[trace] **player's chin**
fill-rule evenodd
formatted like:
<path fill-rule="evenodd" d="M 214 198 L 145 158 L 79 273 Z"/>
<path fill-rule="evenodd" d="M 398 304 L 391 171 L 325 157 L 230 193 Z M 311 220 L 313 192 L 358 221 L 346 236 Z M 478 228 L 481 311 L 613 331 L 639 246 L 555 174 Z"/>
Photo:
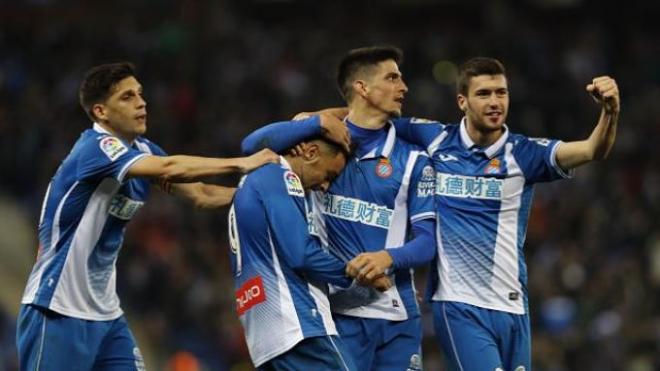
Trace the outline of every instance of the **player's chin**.
<path fill-rule="evenodd" d="M 389 116 L 395 118 L 400 118 L 402 115 L 402 110 L 400 109 L 393 109 L 388 112 Z"/>

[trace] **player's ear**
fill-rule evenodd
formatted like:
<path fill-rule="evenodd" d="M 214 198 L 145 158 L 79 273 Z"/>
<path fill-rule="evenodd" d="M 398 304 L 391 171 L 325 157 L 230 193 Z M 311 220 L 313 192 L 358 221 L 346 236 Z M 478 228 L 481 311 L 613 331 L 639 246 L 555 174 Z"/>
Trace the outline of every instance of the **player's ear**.
<path fill-rule="evenodd" d="M 303 153 L 303 159 L 307 162 L 316 162 L 319 160 L 320 156 L 320 149 L 319 144 L 314 142 L 309 142 L 311 143 L 308 143 Z"/>
<path fill-rule="evenodd" d="M 355 93 L 356 94 L 364 98 L 366 98 L 368 91 L 368 87 L 366 81 L 362 80 L 355 80 L 352 84 L 353 89 Z"/>
<path fill-rule="evenodd" d="M 467 110 L 467 99 L 464 95 L 460 94 L 458 94 L 457 97 L 457 102 L 458 106 L 461 111 L 466 112 Z"/>
<path fill-rule="evenodd" d="M 97 103 L 92 106 L 91 110 L 93 114 L 94 117 L 99 121 L 107 119 L 107 114 L 105 106 L 103 104 Z"/>

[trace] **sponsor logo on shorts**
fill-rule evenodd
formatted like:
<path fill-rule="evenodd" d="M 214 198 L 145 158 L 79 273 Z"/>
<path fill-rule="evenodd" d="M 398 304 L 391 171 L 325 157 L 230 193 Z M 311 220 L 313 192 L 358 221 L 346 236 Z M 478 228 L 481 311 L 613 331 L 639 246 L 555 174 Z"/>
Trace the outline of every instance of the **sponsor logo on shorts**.
<path fill-rule="evenodd" d="M 261 276 L 257 276 L 245 282 L 236 292 L 236 306 L 239 317 L 242 315 L 256 305 L 265 301 L 266 299 L 266 295 Z"/>
<path fill-rule="evenodd" d="M 420 355 L 418 354 L 413 354 L 410 359 L 410 362 L 408 367 L 406 371 L 421 371 L 422 369 L 422 360 Z"/>
<path fill-rule="evenodd" d="M 118 138 L 109 136 L 100 140 L 99 144 L 100 148 L 105 155 L 111 160 L 109 161 L 114 161 L 122 155 L 128 151 L 128 149 Z"/>

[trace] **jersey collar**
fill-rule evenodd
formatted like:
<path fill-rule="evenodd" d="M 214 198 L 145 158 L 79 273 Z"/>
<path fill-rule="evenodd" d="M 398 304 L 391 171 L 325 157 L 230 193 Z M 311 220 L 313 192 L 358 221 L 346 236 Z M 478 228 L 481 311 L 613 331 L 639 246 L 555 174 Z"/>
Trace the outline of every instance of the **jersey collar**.
<path fill-rule="evenodd" d="M 488 158 L 492 158 L 499 152 L 506 142 L 509 135 L 509 131 L 508 126 L 504 123 L 504 132 L 502 136 L 494 143 L 482 151 Z M 468 149 L 479 148 L 472 140 L 469 136 L 467 132 L 466 125 L 466 119 L 464 116 L 460 124 L 460 136 L 463 146 Z"/>
<path fill-rule="evenodd" d="M 281 166 L 286 169 L 289 170 L 291 170 L 291 167 L 289 163 L 285 158 L 284 156 L 279 156 L 279 161 Z"/>
<path fill-rule="evenodd" d="M 136 143 L 138 143 L 137 138 L 133 141 L 131 142 L 127 142 L 123 139 L 117 136 L 116 136 L 110 132 L 102 126 L 96 122 L 94 122 L 93 125 L 93 130 L 100 133 L 109 135 L 117 138 L 121 140 L 123 143 L 129 145 L 127 146 L 132 146 Z"/>
<path fill-rule="evenodd" d="M 396 135 L 396 131 L 394 125 L 390 121 L 385 125 L 389 125 L 388 132 L 387 136 L 384 142 L 380 144 L 375 148 L 371 151 L 360 158 L 360 160 L 370 159 L 375 158 L 382 157 L 389 158 L 393 149 L 395 143 Z"/>
<path fill-rule="evenodd" d="M 93 130 L 94 130 L 100 133 L 112 135 L 112 133 L 111 133 L 104 128 L 99 124 L 96 122 L 94 122 L 93 125 Z"/>

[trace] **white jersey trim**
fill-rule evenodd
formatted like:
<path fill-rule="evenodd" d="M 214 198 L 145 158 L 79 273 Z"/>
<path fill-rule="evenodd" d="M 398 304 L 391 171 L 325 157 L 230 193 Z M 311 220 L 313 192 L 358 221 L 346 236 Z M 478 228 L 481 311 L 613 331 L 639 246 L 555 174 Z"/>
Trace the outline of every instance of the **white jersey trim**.
<path fill-rule="evenodd" d="M 252 329 L 245 329 L 249 352 L 255 367 L 259 367 L 264 363 L 294 347 L 297 343 L 304 339 L 302 329 L 289 287 L 281 267 L 269 227 L 268 234 L 268 238 L 272 253 L 274 273 L 277 279 L 280 296 L 272 299 L 279 299 L 280 305 L 281 323 L 271 325 L 279 325 L 280 331 L 272 331 L 272 335 L 278 336 L 281 341 L 277 341 L 280 345 L 264 351 L 264 349 L 254 349 L 261 345 L 259 342 L 261 333 L 257 332 Z"/>
<path fill-rule="evenodd" d="M 118 318 L 122 314 L 115 288 L 115 267 L 113 262 L 110 276 L 101 298 L 97 298 L 94 293 L 89 281 L 88 260 L 102 233 L 106 221 L 109 215 L 108 211 L 110 202 L 120 187 L 120 183 L 114 178 L 105 178 L 90 197 L 70 243 L 63 267 L 50 303 L 49 308 L 59 313 L 73 317 L 91 320 L 106 320 Z"/>

